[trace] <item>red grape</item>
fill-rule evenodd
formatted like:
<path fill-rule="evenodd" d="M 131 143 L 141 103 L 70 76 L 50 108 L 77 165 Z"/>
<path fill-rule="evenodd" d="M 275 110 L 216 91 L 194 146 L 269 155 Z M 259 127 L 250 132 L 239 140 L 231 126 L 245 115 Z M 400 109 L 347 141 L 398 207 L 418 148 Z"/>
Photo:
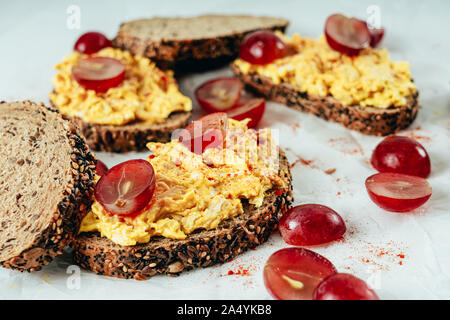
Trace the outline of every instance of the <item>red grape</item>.
<path fill-rule="evenodd" d="M 225 141 L 227 125 L 228 125 L 228 118 L 226 113 L 217 112 L 205 116 L 199 119 L 194 121 L 182 131 L 179 138 L 180 142 L 192 152 L 198 154 L 202 154 L 207 148 L 223 148 Z"/>
<path fill-rule="evenodd" d="M 362 280 L 350 274 L 342 273 L 336 273 L 324 279 L 315 289 L 313 295 L 313 300 L 379 300 L 377 294 Z"/>
<path fill-rule="evenodd" d="M 430 159 L 424 147 L 415 140 L 408 137 L 394 135 L 386 138 L 378 144 L 372 154 L 371 163 L 376 170 L 380 172 L 392 172 L 413 175 L 425 178 L 429 176 L 431 169 Z"/>
<path fill-rule="evenodd" d="M 79 37 L 74 46 L 74 50 L 86 54 L 91 54 L 97 52 L 106 47 L 111 47 L 112 43 L 109 39 L 102 34 L 97 32 L 87 32 Z"/>
<path fill-rule="evenodd" d="M 264 282 L 266 287 L 269 292 L 275 299 L 286 300 L 304 300 L 311 299 L 315 287 L 326 277 L 337 272 L 332 263 L 324 257 L 308 249 L 296 247 L 292 247 L 279 250 L 272 254 L 268 260 L 264 268 Z"/>
<path fill-rule="evenodd" d="M 385 29 L 383 28 L 369 28 L 371 40 L 370 41 L 370 45 L 373 49 L 374 48 L 378 47 L 381 42 L 383 38 L 385 33 Z"/>
<path fill-rule="evenodd" d="M 246 36 L 240 48 L 240 58 L 252 64 L 263 65 L 268 64 L 272 62 L 276 59 L 283 58 L 286 54 L 287 48 L 284 42 L 277 36 L 273 32 L 266 30 L 257 31 Z"/>
<path fill-rule="evenodd" d="M 240 97 L 243 87 L 242 82 L 235 78 L 226 77 L 209 80 L 196 89 L 195 94 L 197 100 L 202 107 L 208 112 L 221 112 L 231 108 L 236 105 Z"/>
<path fill-rule="evenodd" d="M 304 246 L 313 245 L 317 245 L 329 242 L 341 238 L 346 231 L 346 227 L 344 222 L 340 215 L 333 210 L 325 206 L 316 204 L 304 204 L 292 208 L 279 220 L 279 230 L 285 242 L 292 245 Z"/>
<path fill-rule="evenodd" d="M 261 119 L 264 113 L 265 109 L 265 100 L 261 98 L 255 98 L 245 101 L 243 100 L 239 101 L 238 106 L 228 111 L 227 112 L 228 117 L 240 121 L 250 117 L 251 121 L 247 124 L 248 128 L 255 128 Z"/>
<path fill-rule="evenodd" d="M 130 160 L 119 164 L 113 167 L 102 176 L 95 187 L 95 198 L 108 212 L 114 215 L 125 216 L 134 216 L 140 213 L 150 201 L 153 195 L 155 187 L 155 175 L 153 167 L 148 161 L 139 159 L 137 160 Z"/>
<path fill-rule="evenodd" d="M 363 49 L 369 46 L 371 38 L 369 29 L 364 21 L 354 18 L 347 18 L 346 16 L 339 14 L 333 14 L 327 18 L 325 25 L 325 34 L 328 44 L 335 50 L 350 56 L 356 55 Z"/>
<path fill-rule="evenodd" d="M 101 161 L 99 160 L 97 160 L 96 169 L 96 174 L 99 176 L 103 176 L 108 170 L 107 166 Z"/>
<path fill-rule="evenodd" d="M 207 81 L 195 90 L 195 95 L 197 100 L 206 112 L 226 112 L 229 117 L 240 121 L 250 117 L 251 121 L 247 124 L 249 128 L 254 128 L 261 119 L 265 110 L 265 100 L 261 98 L 248 97 L 250 95 L 243 96 L 242 94 L 243 84 L 236 78 L 223 77 Z"/>
<path fill-rule="evenodd" d="M 90 57 L 78 60 L 77 64 L 72 69 L 72 75 L 77 82 L 87 90 L 93 90 L 99 93 L 104 93 L 110 88 L 118 86 L 123 82 L 125 74 L 125 65 L 120 61 L 116 59 L 107 57 Z"/>
<path fill-rule="evenodd" d="M 369 195 L 373 202 L 385 210 L 397 212 L 406 212 L 417 208 L 425 203 L 430 197 L 432 193 L 432 188 L 426 180 L 420 177 L 396 173 L 379 173 L 371 176 L 366 180 L 365 184 Z"/>

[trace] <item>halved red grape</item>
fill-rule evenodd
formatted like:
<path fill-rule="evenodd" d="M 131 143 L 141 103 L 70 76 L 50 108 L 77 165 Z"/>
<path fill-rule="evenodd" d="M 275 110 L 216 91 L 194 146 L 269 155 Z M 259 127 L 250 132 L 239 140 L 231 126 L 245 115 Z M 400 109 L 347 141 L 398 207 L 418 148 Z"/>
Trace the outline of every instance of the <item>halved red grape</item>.
<path fill-rule="evenodd" d="M 87 58 L 78 60 L 77 64 L 72 69 L 72 75 L 77 82 L 87 90 L 93 90 L 99 93 L 104 93 L 110 88 L 118 86 L 123 82 L 125 74 L 125 64 L 116 59 L 107 57 L 89 57 Z"/>
<path fill-rule="evenodd" d="M 424 204 L 430 197 L 432 193 L 432 189 L 429 183 L 424 179 L 420 177 L 396 173 L 379 173 L 371 176 L 365 182 L 366 188 L 371 199 L 380 207 L 388 211 L 401 212 L 406 212 L 417 208 Z"/>
<path fill-rule="evenodd" d="M 304 300 L 311 299 L 314 290 L 321 281 L 328 276 L 337 272 L 332 263 L 324 257 L 308 249 L 296 247 L 292 247 L 279 250 L 272 254 L 266 263 L 263 276 L 265 285 L 270 294 L 276 299 L 285 300 Z"/>
<path fill-rule="evenodd" d="M 255 128 L 261 119 L 264 113 L 265 109 L 265 100 L 261 98 L 255 98 L 245 101 L 240 101 L 237 107 L 233 108 L 227 112 L 228 117 L 237 120 L 241 121 L 249 117 L 252 120 L 247 124 L 248 128 Z"/>
<path fill-rule="evenodd" d="M 378 47 L 381 42 L 383 38 L 385 33 L 385 29 L 383 28 L 369 28 L 371 40 L 370 41 L 370 45 L 373 49 L 374 48 Z"/>
<path fill-rule="evenodd" d="M 350 274 L 342 273 L 338 273 L 331 275 L 325 279 L 318 285 L 314 291 L 313 298 L 315 300 L 379 300 L 377 294 L 362 280 Z"/>
<path fill-rule="evenodd" d="M 101 161 L 99 160 L 97 160 L 96 169 L 96 174 L 99 176 L 103 176 L 108 170 L 107 166 Z"/>
<path fill-rule="evenodd" d="M 195 90 L 195 95 L 198 102 L 207 112 L 221 112 L 229 109 L 236 105 L 239 100 L 243 86 L 240 80 L 236 78 L 224 77 L 207 81 Z"/>
<path fill-rule="evenodd" d="M 252 64 L 263 65 L 268 64 L 272 62 L 276 59 L 283 58 L 286 54 L 287 48 L 284 42 L 277 36 L 273 32 L 266 30 L 257 31 L 246 36 L 243 41 L 240 48 L 240 58 Z"/>
<path fill-rule="evenodd" d="M 367 25 L 364 21 L 354 18 L 348 18 L 341 14 L 333 14 L 327 18 L 325 25 L 325 34 L 328 44 L 335 50 L 350 56 L 356 55 L 363 49 L 370 45 L 371 36 Z"/>
<path fill-rule="evenodd" d="M 279 220 L 279 230 L 285 242 L 292 245 L 305 246 L 322 244 L 342 238 L 346 230 L 346 225 L 340 215 L 330 208 L 319 204 L 304 204 L 292 208 Z"/>
<path fill-rule="evenodd" d="M 228 125 L 228 118 L 226 113 L 217 112 L 205 116 L 199 119 L 194 121 L 188 126 L 180 132 L 179 141 L 191 151 L 197 154 L 202 154 L 207 148 L 223 148 L 225 141 L 227 125 Z"/>
<path fill-rule="evenodd" d="M 400 173 L 418 176 L 425 178 L 429 176 L 431 169 L 430 159 L 424 147 L 415 140 L 408 137 L 393 135 L 386 138 L 377 145 L 372 154 L 371 163 L 376 170 L 380 172 L 389 172 Z"/>
<path fill-rule="evenodd" d="M 140 213 L 150 201 L 153 195 L 155 187 L 155 175 L 153 167 L 148 161 L 138 159 L 136 160 L 130 160 L 119 164 L 113 167 L 102 176 L 95 187 L 95 198 L 110 214 L 121 216 L 134 216 Z"/>
<path fill-rule="evenodd" d="M 112 47 L 112 42 L 107 37 L 102 34 L 98 32 L 87 32 L 79 37 L 74 46 L 74 50 L 86 54 L 91 54 L 97 52 L 106 47 Z"/>

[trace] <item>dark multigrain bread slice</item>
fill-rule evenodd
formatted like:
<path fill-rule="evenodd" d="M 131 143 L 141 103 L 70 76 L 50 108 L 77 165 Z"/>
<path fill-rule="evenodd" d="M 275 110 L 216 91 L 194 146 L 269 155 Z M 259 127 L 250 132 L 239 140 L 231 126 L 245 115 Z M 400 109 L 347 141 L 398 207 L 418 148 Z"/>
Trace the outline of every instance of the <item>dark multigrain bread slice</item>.
<path fill-rule="evenodd" d="M 291 176 L 287 159 L 284 153 L 280 150 L 280 165 L 279 174 L 287 185 L 287 190 L 270 190 L 265 198 L 262 206 L 257 208 L 244 202 L 244 213 L 230 220 L 222 222 L 217 229 L 199 231 L 190 235 L 184 240 L 176 240 L 159 237 L 152 239 L 149 243 L 132 246 L 120 246 L 96 233 L 81 233 L 72 244 L 76 263 L 83 267 L 99 274 L 124 278 L 133 278 L 141 281 L 157 274 L 176 275 L 183 271 L 199 267 L 206 267 L 218 263 L 222 263 L 230 260 L 237 255 L 264 242 L 277 227 L 279 218 L 284 214 L 293 200 Z"/>
<path fill-rule="evenodd" d="M 295 109 L 313 114 L 326 120 L 336 122 L 350 129 L 358 131 L 365 134 L 381 136 L 388 135 L 396 132 L 409 126 L 415 119 L 419 109 L 417 92 L 407 98 L 407 103 L 403 106 L 384 109 L 373 107 L 365 107 L 356 105 L 344 106 L 331 96 L 323 97 L 308 95 L 307 93 L 298 91 L 293 85 L 286 83 L 274 84 L 270 78 L 262 76 L 256 73 L 244 74 L 236 65 L 232 63 L 231 68 L 236 76 L 245 84 L 269 99 L 286 105 Z"/>
<path fill-rule="evenodd" d="M 149 142 L 166 142 L 170 141 L 171 133 L 176 129 L 185 127 L 192 112 L 174 112 L 162 123 L 149 125 L 144 122 L 136 122 L 119 126 L 95 124 L 87 123 L 79 118 L 71 118 L 72 121 L 78 125 L 87 142 L 91 149 L 98 151 L 120 152 L 137 151 L 147 150 L 145 145 Z"/>
<path fill-rule="evenodd" d="M 94 185 L 94 171 L 96 161 L 90 152 L 84 139 L 79 136 L 74 125 L 62 118 L 60 114 L 47 108 L 42 104 L 36 104 L 29 101 L 21 102 L 0 102 L 0 265 L 7 268 L 30 271 L 37 270 L 48 263 L 63 250 L 76 234 L 81 220 L 90 206 Z"/>
<path fill-rule="evenodd" d="M 281 18 L 238 15 L 204 15 L 202 16 L 183 18 L 179 17 L 173 18 L 167 18 L 157 17 L 126 22 L 122 24 L 114 41 L 115 46 L 152 59 L 162 68 L 172 68 L 184 71 L 193 71 L 218 66 L 236 57 L 239 52 L 240 45 L 246 34 L 264 29 L 284 32 L 289 22 L 285 19 Z"/>

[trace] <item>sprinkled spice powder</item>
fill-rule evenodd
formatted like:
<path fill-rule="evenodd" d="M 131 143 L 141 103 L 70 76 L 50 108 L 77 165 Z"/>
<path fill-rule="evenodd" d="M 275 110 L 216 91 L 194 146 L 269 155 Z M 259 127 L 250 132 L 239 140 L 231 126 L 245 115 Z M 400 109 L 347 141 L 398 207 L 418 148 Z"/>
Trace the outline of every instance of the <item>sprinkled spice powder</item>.
<path fill-rule="evenodd" d="M 247 276 L 251 275 L 248 269 L 238 269 L 237 271 L 229 270 L 227 274 L 228 275 L 238 275 Z"/>
<path fill-rule="evenodd" d="M 357 143 L 356 140 L 347 138 L 346 137 L 343 137 L 339 138 L 332 138 L 328 140 L 332 147 L 345 154 L 353 155 L 354 154 L 359 154 L 364 155 L 364 150 L 363 152 L 362 146 Z M 356 148 L 353 148 L 349 149 L 348 146 L 350 146 L 355 145 L 355 141 L 356 143 Z"/>
<path fill-rule="evenodd" d="M 330 175 L 336 172 L 336 168 L 329 168 L 323 169 L 325 168 L 319 168 L 316 164 L 315 160 L 308 160 L 299 155 L 294 152 L 290 148 L 286 147 L 285 149 L 295 155 L 296 159 L 296 160 L 289 165 L 291 169 L 295 167 L 299 163 L 312 169 L 318 169 L 322 170 L 325 174 Z"/>
<path fill-rule="evenodd" d="M 242 264 L 237 264 L 235 263 L 228 271 L 226 275 L 229 276 L 234 275 L 245 276 L 249 276 L 253 274 L 250 271 L 250 267 L 246 265 Z"/>
<path fill-rule="evenodd" d="M 296 124 L 291 125 L 291 127 L 293 131 L 293 133 L 294 131 L 295 133 L 300 126 L 300 124 L 298 123 L 294 123 Z"/>
<path fill-rule="evenodd" d="M 383 245 L 379 245 L 368 242 L 359 241 L 360 245 L 368 254 L 360 257 L 360 261 L 364 263 L 375 267 L 380 270 L 389 270 L 391 266 L 396 264 L 402 266 L 405 258 L 405 254 L 398 244 L 397 244 L 392 241 L 390 241 Z"/>
<path fill-rule="evenodd" d="M 275 194 L 276 196 L 280 196 L 283 192 L 280 190 L 275 190 Z"/>
<path fill-rule="evenodd" d="M 223 273 L 218 276 L 220 277 L 237 276 L 248 277 L 256 275 L 261 271 L 261 269 L 264 264 L 266 257 L 253 257 L 251 260 L 243 259 L 242 258 L 240 262 L 233 260 L 223 266 L 228 267 Z"/>
<path fill-rule="evenodd" d="M 430 141 L 431 139 L 431 138 L 427 136 L 423 136 L 415 134 L 413 131 L 411 132 L 406 133 L 403 135 L 416 140 Z"/>
<path fill-rule="evenodd" d="M 306 160 L 299 156 L 297 156 L 297 160 L 296 160 L 290 165 L 290 169 L 291 168 L 295 167 L 298 163 L 300 163 L 307 166 L 310 166 L 313 161 L 314 160 Z"/>

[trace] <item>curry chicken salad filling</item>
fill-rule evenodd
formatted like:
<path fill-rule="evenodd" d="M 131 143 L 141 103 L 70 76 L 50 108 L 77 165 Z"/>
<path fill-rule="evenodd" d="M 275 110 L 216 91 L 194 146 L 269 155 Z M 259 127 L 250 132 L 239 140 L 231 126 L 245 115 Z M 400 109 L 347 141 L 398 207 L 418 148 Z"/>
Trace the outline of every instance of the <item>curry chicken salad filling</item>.
<path fill-rule="evenodd" d="M 148 59 L 116 48 L 107 47 L 93 54 L 88 55 L 75 51 L 54 67 L 58 72 L 53 81 L 54 91 L 50 93 L 50 99 L 53 104 L 58 107 L 61 113 L 80 118 L 85 122 L 90 123 L 109 125 L 122 125 L 136 121 L 141 121 L 152 124 L 164 122 L 171 113 L 178 111 L 190 111 L 192 107 L 191 99 L 181 94 L 171 71 L 163 71 L 157 68 L 155 64 Z M 124 66 L 123 80 L 112 85 L 104 92 L 99 92 L 82 85 L 82 81 L 77 81 L 74 67 L 82 68 L 84 63 L 84 69 L 89 63 L 90 73 L 95 73 L 95 61 L 101 61 L 94 59 L 99 57 L 112 58 L 101 62 L 112 64 L 117 61 L 120 69 L 120 61 Z M 112 65 L 107 72 L 111 71 L 117 65 Z M 99 63 L 98 69 L 106 67 Z"/>
<path fill-rule="evenodd" d="M 244 74 L 255 73 L 271 79 L 273 83 L 278 84 L 284 82 L 291 84 L 302 92 L 323 97 L 330 95 L 344 105 L 356 105 L 383 108 L 402 106 L 406 105 L 407 97 L 414 94 L 417 90 L 412 80 L 408 62 L 394 62 L 390 60 L 389 53 L 386 48 L 376 49 L 369 47 L 364 49 L 355 56 L 349 56 L 332 49 L 323 35 L 317 40 L 301 37 L 297 34 L 290 38 L 281 33 L 276 33 L 288 47 L 288 55 L 265 65 L 252 64 L 241 59 L 237 59 L 235 63 Z"/>
<path fill-rule="evenodd" d="M 80 232 L 96 231 L 117 244 L 126 246 L 149 242 L 152 237 L 159 236 L 175 239 L 183 239 L 197 229 L 215 229 L 222 221 L 235 217 L 243 212 L 243 200 L 257 207 L 261 206 L 267 191 L 271 189 L 285 189 L 284 181 L 278 176 L 278 148 L 269 129 L 262 129 L 257 132 L 247 128 L 248 120 L 240 121 L 229 119 L 223 148 L 208 148 L 201 154 L 192 153 L 183 143 L 176 140 L 166 143 L 149 143 L 148 147 L 152 152 L 147 160 L 153 166 L 155 174 L 155 188 L 152 198 L 142 211 L 133 217 L 124 217 L 111 214 L 96 198 L 91 210 L 83 220 Z"/>

